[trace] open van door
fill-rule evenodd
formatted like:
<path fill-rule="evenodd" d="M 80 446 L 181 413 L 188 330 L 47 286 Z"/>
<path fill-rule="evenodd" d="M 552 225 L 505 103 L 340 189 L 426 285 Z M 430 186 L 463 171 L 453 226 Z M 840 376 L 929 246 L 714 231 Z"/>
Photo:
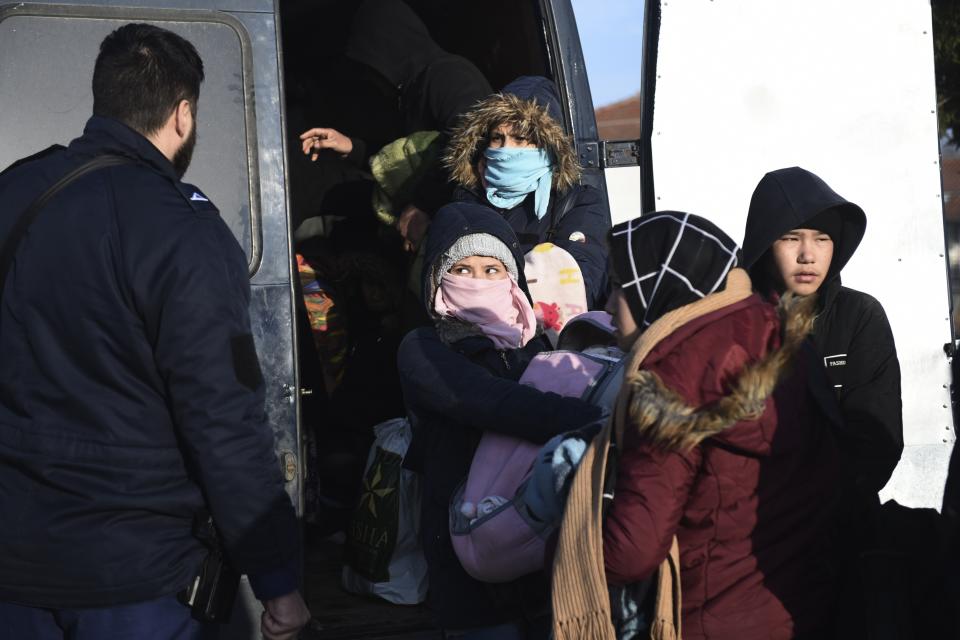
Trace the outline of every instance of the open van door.
<path fill-rule="evenodd" d="M 839 3 L 822 0 L 794 3 L 742 0 L 735 2 L 650 0 L 646 11 L 643 92 L 644 131 L 632 188 L 638 198 L 642 176 L 644 208 L 685 210 L 711 218 L 735 239 L 741 240 L 752 190 L 767 171 L 796 165 L 814 171 L 841 194 L 864 208 L 868 221 L 865 238 L 844 272 L 844 283 L 875 296 L 885 308 L 893 330 L 901 366 L 905 449 L 900 463 L 881 495 L 912 507 L 940 507 L 954 433 L 950 399 L 950 362 L 944 346 L 953 344 L 943 221 L 930 6 L 927 2 L 884 3 L 882 8 L 866 0 Z M 607 169 L 614 220 L 637 215 L 638 209 L 619 207 L 609 174 L 623 169 Z"/>
<path fill-rule="evenodd" d="M 570 0 L 541 0 L 540 12 L 546 34 L 545 40 L 550 62 L 550 72 L 560 93 L 567 121 L 567 130 L 573 141 L 583 171 L 581 181 L 606 193 L 606 181 L 603 174 L 602 147 L 598 132 L 582 49 Z"/>

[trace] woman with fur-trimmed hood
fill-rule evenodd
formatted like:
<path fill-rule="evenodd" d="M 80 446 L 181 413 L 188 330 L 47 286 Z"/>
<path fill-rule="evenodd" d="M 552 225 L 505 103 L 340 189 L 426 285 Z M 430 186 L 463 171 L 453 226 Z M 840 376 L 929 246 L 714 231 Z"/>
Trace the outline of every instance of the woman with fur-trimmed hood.
<path fill-rule="evenodd" d="M 816 365 L 805 339 L 814 322 L 813 301 L 789 297 L 779 309 L 752 292 L 749 275 L 738 266 L 738 246 L 722 231 L 704 218 L 677 212 L 657 212 L 617 225 L 611 231 L 612 292 L 607 307 L 613 315 L 620 347 L 631 350 L 613 420 L 586 453 L 571 488 L 554 562 L 553 606 L 556 638 L 615 638 L 610 619 L 629 626 L 630 608 L 610 608 L 605 587 L 635 585 L 654 576 L 663 562 L 675 569 L 680 579 L 679 598 L 659 602 L 654 616 L 649 603 L 638 602 L 656 638 L 678 637 L 699 638 L 748 640 L 826 637 L 834 591 L 833 552 L 828 535 L 833 495 L 839 482 L 839 465 L 827 417 L 836 410 L 828 387 L 807 382 Z M 612 499 L 601 521 L 606 443 L 613 439 L 620 447 Z M 669 570 L 661 569 L 659 598 L 669 596 Z M 680 609 L 679 619 L 670 616 L 670 601 Z"/>
<path fill-rule="evenodd" d="M 551 80 L 537 76 L 523 76 L 510 83 L 499 93 L 486 98 L 464 115 L 453 133 L 444 161 L 450 172 L 452 181 L 460 187 L 454 199 L 482 203 L 499 211 L 517 234 L 524 254 L 539 243 L 550 242 L 568 251 L 580 266 L 586 288 L 589 308 L 596 308 L 606 293 L 606 234 L 610 226 L 610 217 L 603 195 L 592 187 L 579 184 L 581 170 L 572 143 L 564 130 L 561 107 L 556 88 Z"/>

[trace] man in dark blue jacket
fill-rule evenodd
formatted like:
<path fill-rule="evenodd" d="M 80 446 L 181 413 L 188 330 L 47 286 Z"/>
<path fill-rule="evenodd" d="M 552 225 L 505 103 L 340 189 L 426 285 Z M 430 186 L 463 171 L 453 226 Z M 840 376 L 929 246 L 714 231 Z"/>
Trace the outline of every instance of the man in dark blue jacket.
<path fill-rule="evenodd" d="M 255 594 L 266 606 L 261 625 L 265 638 L 291 639 L 310 617 L 297 588 L 297 523 L 283 484 L 264 410 L 264 386 L 251 334 L 248 310 L 249 288 L 245 256 L 211 201 L 197 188 L 179 181 L 190 162 L 203 64 L 192 44 L 174 34 L 150 25 L 129 24 L 111 33 L 102 43 L 93 76 L 94 113 L 81 136 L 64 149 L 52 149 L 19 162 L 0 176 L 0 243 L 10 237 L 14 222 L 39 195 L 71 170 L 102 154 L 122 155 L 128 162 L 88 172 L 51 198 L 20 240 L 0 298 L 0 548 L 0 629 L 14 638 L 208 638 L 212 629 L 194 620 L 176 595 L 193 583 L 207 550 L 192 534 L 193 519 L 203 509 L 211 512 L 232 565 L 249 576 Z"/>

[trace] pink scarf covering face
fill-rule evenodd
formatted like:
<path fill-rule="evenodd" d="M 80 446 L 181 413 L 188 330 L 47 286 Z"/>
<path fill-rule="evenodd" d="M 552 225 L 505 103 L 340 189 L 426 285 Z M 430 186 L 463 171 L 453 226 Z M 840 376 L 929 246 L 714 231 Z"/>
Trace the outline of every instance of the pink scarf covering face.
<path fill-rule="evenodd" d="M 511 349 L 523 346 L 535 335 L 536 321 L 533 309 L 526 297 L 512 277 L 499 280 L 484 280 L 444 273 L 435 296 L 434 307 L 437 315 L 453 317 L 475 325 L 493 341 L 497 349 Z"/>

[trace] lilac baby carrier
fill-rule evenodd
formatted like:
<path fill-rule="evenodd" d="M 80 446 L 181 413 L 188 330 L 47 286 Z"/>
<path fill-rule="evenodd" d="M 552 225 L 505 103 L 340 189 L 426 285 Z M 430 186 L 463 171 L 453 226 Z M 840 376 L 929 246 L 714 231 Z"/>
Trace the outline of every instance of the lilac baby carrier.
<path fill-rule="evenodd" d="M 453 496 L 450 509 L 450 531 L 454 550 L 466 572 L 477 580 L 494 583 L 506 582 L 544 568 L 545 541 L 554 529 L 554 524 L 542 522 L 532 514 L 523 498 L 523 489 L 542 446 L 521 439 L 485 431 L 478 445 L 467 478 Z M 603 312 L 588 312 L 570 320 L 560 336 L 557 351 L 542 353 L 533 358 L 520 379 L 521 383 L 569 397 L 579 397 L 593 404 L 611 408 L 622 380 L 622 352 L 614 346 L 609 315 Z"/>

